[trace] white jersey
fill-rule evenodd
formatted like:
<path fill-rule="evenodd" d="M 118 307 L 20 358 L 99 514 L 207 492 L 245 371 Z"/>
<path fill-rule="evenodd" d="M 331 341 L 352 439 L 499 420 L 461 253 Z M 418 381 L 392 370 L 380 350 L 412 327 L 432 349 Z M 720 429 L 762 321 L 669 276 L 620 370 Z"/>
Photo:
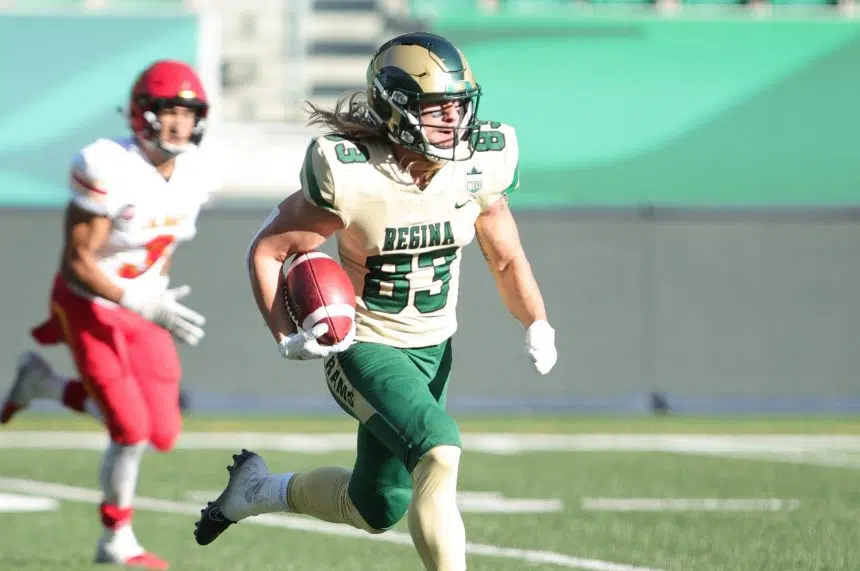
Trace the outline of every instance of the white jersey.
<path fill-rule="evenodd" d="M 82 149 L 74 158 L 70 175 L 72 202 L 82 209 L 111 219 L 112 226 L 108 239 L 96 254 L 98 266 L 117 285 L 124 288 L 133 280 L 158 280 L 164 265 L 179 243 L 193 238 L 196 233 L 196 220 L 201 209 L 215 189 L 216 180 L 203 154 L 195 147 L 175 157 L 175 169 L 169 180 L 165 179 L 148 160 L 133 138 L 98 139 Z"/>
<path fill-rule="evenodd" d="M 457 327 L 456 311 L 461 250 L 474 239 L 474 223 L 480 214 L 496 201 L 519 186 L 517 141 L 514 129 L 506 124 L 482 123 L 474 155 L 468 160 L 448 162 L 438 171 L 425 189 L 419 189 L 393 158 L 390 144 L 386 141 L 350 141 L 335 135 L 318 137 L 309 145 L 301 176 L 304 196 L 315 205 L 338 215 L 346 227 L 337 234 L 340 260 L 355 287 L 357 320 L 356 340 L 400 347 L 423 347 L 440 343 L 453 335 Z"/>

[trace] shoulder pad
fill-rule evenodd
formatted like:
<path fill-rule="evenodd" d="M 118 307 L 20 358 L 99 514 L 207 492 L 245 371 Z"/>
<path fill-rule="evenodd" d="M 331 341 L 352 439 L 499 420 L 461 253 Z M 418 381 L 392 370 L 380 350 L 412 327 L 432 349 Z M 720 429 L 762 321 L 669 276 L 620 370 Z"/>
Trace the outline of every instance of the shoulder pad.
<path fill-rule="evenodd" d="M 330 158 L 332 165 L 346 165 L 366 163 L 370 160 L 370 150 L 367 145 L 357 140 L 349 139 L 337 134 L 329 134 L 318 138 L 321 148 Z"/>
<path fill-rule="evenodd" d="M 481 189 L 476 194 L 483 211 L 500 198 L 516 190 L 519 186 L 519 171 L 518 166 L 519 154 L 518 143 L 515 130 L 512 126 L 500 122 L 487 121 L 482 122 L 472 159 L 475 168 L 483 173 L 483 181 Z"/>
<path fill-rule="evenodd" d="M 72 201 L 80 207 L 95 214 L 114 217 L 124 205 L 123 194 L 123 185 L 117 180 L 118 173 L 125 172 L 124 166 L 128 158 L 128 151 L 123 140 L 99 139 L 80 150 L 72 160 L 69 181 L 72 193 Z"/>
<path fill-rule="evenodd" d="M 345 226 L 349 224 L 348 207 L 349 193 L 348 184 L 351 178 L 348 168 L 354 165 L 366 163 L 370 160 L 370 149 L 361 142 L 349 140 L 338 135 L 330 134 L 313 138 L 307 149 L 300 176 L 304 197 L 318 207 L 334 213 L 340 217 Z"/>

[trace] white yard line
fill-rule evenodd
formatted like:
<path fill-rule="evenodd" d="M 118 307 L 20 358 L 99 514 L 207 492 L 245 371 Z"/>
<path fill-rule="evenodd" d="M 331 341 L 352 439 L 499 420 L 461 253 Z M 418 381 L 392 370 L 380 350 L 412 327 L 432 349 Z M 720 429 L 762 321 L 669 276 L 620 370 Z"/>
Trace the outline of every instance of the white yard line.
<path fill-rule="evenodd" d="M 471 554 L 519 560 L 531 563 L 542 563 L 589 571 L 661 571 L 653 568 L 639 567 L 594 559 L 580 558 L 554 552 L 508 548 L 493 545 L 469 543 L 466 551 Z M 391 531 L 378 535 L 372 535 L 354 528 L 289 514 L 267 514 L 246 519 L 243 524 L 252 524 L 375 541 L 412 546 L 412 541 L 409 534 Z M 59 484 L 23 479 L 0 477 L 0 489 L 14 492 L 32 494 L 62 500 L 97 504 L 101 502 L 101 493 L 95 490 Z M 135 509 L 199 517 L 201 505 L 146 497 L 136 497 Z M 193 539 L 189 533 L 189 543 Z"/>
<path fill-rule="evenodd" d="M 796 509 L 800 504 L 799 500 L 770 498 L 760 499 L 674 498 L 582 498 L 582 509 L 588 511 L 641 512 L 686 511 L 782 511 Z"/>
<path fill-rule="evenodd" d="M 466 433 L 462 435 L 466 450 L 499 454 L 529 452 L 576 451 L 727 452 L 734 452 L 767 450 L 788 451 L 804 450 L 813 451 L 825 449 L 835 451 L 860 452 L 860 435 L 850 435 L 662 434 L 553 434 L 498 433 Z M 355 433 L 323 433 L 187 432 L 182 434 L 176 448 L 188 449 L 231 450 L 243 447 L 262 450 L 327 453 L 337 451 L 353 451 L 355 446 Z M 100 450 L 107 444 L 105 432 L 23 431 L 0 431 L 0 448 L 26 448 Z"/>
<path fill-rule="evenodd" d="M 20 512 L 49 511 L 56 510 L 58 506 L 57 500 L 53 498 L 43 497 L 24 496 L 15 494 L 6 494 L 0 493 L 0 512 Z"/>
<path fill-rule="evenodd" d="M 673 434 L 555 434 L 467 433 L 462 436 L 466 451 L 505 455 L 532 452 L 572 452 L 595 451 L 676 453 L 777 461 L 849 468 L 860 468 L 860 435 L 778 435 L 756 434 L 731 435 Z M 237 451 L 242 447 L 258 451 L 284 451 L 302 453 L 352 452 L 355 448 L 355 436 L 351 433 L 321 434 L 317 433 L 187 432 L 180 437 L 176 447 L 180 449 Z M 103 450 L 107 443 L 107 436 L 102 432 L 4 431 L 0 433 L 0 449 L 21 448 L 55 450 Z"/>
<path fill-rule="evenodd" d="M 745 460 L 775 461 L 796 464 L 801 464 L 821 466 L 860 469 L 860 457 L 856 452 L 825 448 L 819 449 L 804 448 L 796 449 L 781 449 L 741 449 L 734 451 L 718 451 L 710 450 L 698 452 L 702 455 L 715 456 Z"/>

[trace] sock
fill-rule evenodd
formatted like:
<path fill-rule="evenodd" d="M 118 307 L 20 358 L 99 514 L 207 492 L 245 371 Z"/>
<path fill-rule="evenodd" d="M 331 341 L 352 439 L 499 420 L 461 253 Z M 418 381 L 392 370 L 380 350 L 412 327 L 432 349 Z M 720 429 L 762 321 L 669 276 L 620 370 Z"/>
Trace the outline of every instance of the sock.
<path fill-rule="evenodd" d="M 144 549 L 139 544 L 133 532 L 131 524 L 133 509 L 129 507 L 122 508 L 104 501 L 100 506 L 101 519 L 104 531 L 98 543 L 97 561 L 106 562 L 122 563 L 128 559 L 144 553 Z"/>
<path fill-rule="evenodd" d="M 146 441 L 131 445 L 121 445 L 111 441 L 104 455 L 100 475 L 100 480 L 105 503 L 113 505 L 120 509 L 131 508 L 135 491 L 141 460 L 147 445 Z"/>
<path fill-rule="evenodd" d="M 352 471 L 338 467 L 324 467 L 305 473 L 297 473 L 292 477 L 287 490 L 287 504 L 291 511 L 312 516 L 325 521 L 336 523 L 345 523 L 372 533 L 380 532 L 366 523 L 349 497 L 348 490 Z"/>
<path fill-rule="evenodd" d="M 410 535 L 426 569 L 430 571 L 462 571 L 466 569 L 465 545 L 465 528 L 456 503 L 456 489 L 459 459 L 461 451 L 458 447 L 445 445 L 435 447 L 422 457 L 412 472 L 413 488 L 413 495 L 407 518 Z"/>
<path fill-rule="evenodd" d="M 112 503 L 102 502 L 100 505 L 100 514 L 103 527 L 113 530 L 123 528 L 129 526 L 133 516 L 133 508 L 121 508 Z"/>
<path fill-rule="evenodd" d="M 61 391 L 57 399 L 66 407 L 78 412 L 82 413 L 86 411 L 85 406 L 85 402 L 88 398 L 87 392 L 82 382 L 78 380 L 73 380 L 69 379 L 64 383 Z"/>
<path fill-rule="evenodd" d="M 54 389 L 56 397 L 53 395 L 49 397 L 60 401 L 66 407 L 80 413 L 85 413 L 90 415 L 100 422 L 104 421 L 102 412 L 95 400 L 90 397 L 85 387 L 81 381 L 63 378 L 58 376 L 54 378 L 62 381 L 62 384 L 57 383 L 60 389 Z"/>
<path fill-rule="evenodd" d="M 132 505 L 141 460 L 147 444 L 143 442 L 131 445 L 121 445 L 111 441 L 104 455 L 100 475 L 100 480 L 104 498 L 101 508 L 101 517 L 104 530 L 99 542 L 100 550 L 111 560 L 120 562 L 145 552 L 134 535 L 131 524 L 133 512 Z"/>
<path fill-rule="evenodd" d="M 293 476 L 291 472 L 285 474 L 269 475 L 262 479 L 255 487 L 253 494 L 253 500 L 250 506 L 250 513 L 246 514 L 231 514 L 224 511 L 224 516 L 231 520 L 236 521 L 249 516 L 288 511 L 290 510 L 287 500 L 287 491 L 289 483 Z M 236 515 L 238 519 L 235 519 L 230 515 Z"/>

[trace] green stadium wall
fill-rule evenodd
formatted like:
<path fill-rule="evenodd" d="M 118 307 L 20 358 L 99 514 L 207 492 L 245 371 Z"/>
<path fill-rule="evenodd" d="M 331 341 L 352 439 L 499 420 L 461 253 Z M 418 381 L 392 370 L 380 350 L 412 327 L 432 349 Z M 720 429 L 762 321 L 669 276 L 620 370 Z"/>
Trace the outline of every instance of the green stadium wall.
<path fill-rule="evenodd" d="M 451 39 L 465 52 L 485 93 L 480 104 L 480 117 L 510 123 L 518 129 L 521 154 L 522 190 L 511 197 L 514 206 L 539 208 L 651 206 L 689 208 L 837 208 L 860 205 L 860 168 L 857 139 L 860 128 L 860 22 L 825 18 L 755 20 L 748 17 L 727 17 L 704 19 L 586 15 L 566 10 L 540 14 L 512 13 L 489 16 L 476 14 L 441 15 L 430 23 L 430 29 Z"/>
<path fill-rule="evenodd" d="M 0 91 L 0 206 L 55 207 L 64 204 L 68 196 L 66 181 L 71 157 L 76 150 L 98 137 L 126 134 L 127 126 L 117 107 L 126 107 L 131 86 L 137 74 L 155 59 L 169 57 L 197 63 L 199 27 L 195 16 L 181 14 L 154 16 L 131 13 L 96 15 L 69 13 L 57 15 L 0 14 L 0 73 L 3 87 Z"/>

